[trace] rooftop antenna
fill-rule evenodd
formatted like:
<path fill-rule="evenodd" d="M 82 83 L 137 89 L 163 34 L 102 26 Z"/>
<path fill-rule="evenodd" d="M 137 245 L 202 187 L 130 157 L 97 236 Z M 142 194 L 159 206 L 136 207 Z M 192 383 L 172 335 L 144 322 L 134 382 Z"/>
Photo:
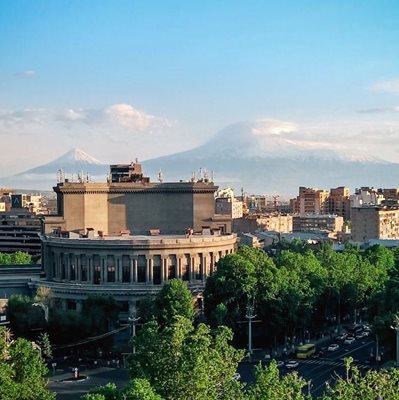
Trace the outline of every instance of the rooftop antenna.
<path fill-rule="evenodd" d="M 214 182 L 215 174 L 213 169 L 212 172 L 212 182 Z"/>
<path fill-rule="evenodd" d="M 206 169 L 204 169 L 204 179 L 205 181 L 209 181 L 209 175 Z"/>
<path fill-rule="evenodd" d="M 161 184 L 163 181 L 163 175 L 161 169 L 158 174 L 158 180 Z"/>
<path fill-rule="evenodd" d="M 191 182 L 195 182 L 196 178 L 196 174 L 194 170 L 192 173 L 192 175 Z"/>
<path fill-rule="evenodd" d="M 200 167 L 199 172 L 199 179 L 203 179 L 203 171 L 202 167 Z"/>
<path fill-rule="evenodd" d="M 89 183 L 90 179 L 89 177 L 89 173 L 87 171 L 86 174 L 86 183 Z"/>

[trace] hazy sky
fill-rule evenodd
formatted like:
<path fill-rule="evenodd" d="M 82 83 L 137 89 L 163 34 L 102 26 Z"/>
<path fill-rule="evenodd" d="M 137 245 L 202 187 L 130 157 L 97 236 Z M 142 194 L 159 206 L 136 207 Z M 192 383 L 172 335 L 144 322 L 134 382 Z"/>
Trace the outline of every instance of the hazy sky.
<path fill-rule="evenodd" d="M 357 136 L 363 151 L 399 163 L 399 0 L 318 1 L 204 1 L 46 0 L 0 0 L 0 176 L 47 162 L 73 147 L 79 147 L 105 162 L 126 162 L 136 158 L 145 159 L 190 148 L 202 143 L 225 126 L 241 121 L 268 119 L 289 123 L 306 136 L 333 143 Z"/>

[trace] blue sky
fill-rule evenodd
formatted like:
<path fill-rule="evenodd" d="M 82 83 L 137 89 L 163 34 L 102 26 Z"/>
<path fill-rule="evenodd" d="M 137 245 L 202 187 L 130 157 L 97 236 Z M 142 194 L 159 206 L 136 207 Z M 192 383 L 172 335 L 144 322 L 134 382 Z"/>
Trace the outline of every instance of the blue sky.
<path fill-rule="evenodd" d="M 399 136 L 399 5 L 398 0 L 386 1 L 124 1 L 62 1 L 0 0 L 0 138 L 3 142 L 0 165 L 3 176 L 21 164 L 15 149 L 20 147 L 27 167 L 45 162 L 72 147 L 80 147 L 104 161 L 128 161 L 136 156 L 142 159 L 187 149 L 202 143 L 225 126 L 241 121 L 268 119 L 293 123 L 305 134 L 331 136 L 332 143 L 347 134 L 364 134 L 366 144 L 371 135 L 370 149 L 375 149 L 375 136 L 381 135 L 381 152 L 388 151 L 387 159 L 399 162 L 396 151 L 388 143 Z"/>

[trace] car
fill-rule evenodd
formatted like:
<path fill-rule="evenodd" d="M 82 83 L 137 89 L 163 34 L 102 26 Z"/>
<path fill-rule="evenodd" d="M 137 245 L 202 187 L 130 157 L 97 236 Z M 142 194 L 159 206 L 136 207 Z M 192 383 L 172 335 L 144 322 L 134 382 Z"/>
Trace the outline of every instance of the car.
<path fill-rule="evenodd" d="M 357 334 L 356 332 L 355 339 L 357 340 L 362 339 L 364 336 L 364 332 L 358 332 Z"/>
<path fill-rule="evenodd" d="M 291 360 L 287 362 L 285 366 L 286 366 L 287 369 L 293 369 L 298 367 L 299 365 L 299 363 L 298 362 L 294 360 Z"/>
<path fill-rule="evenodd" d="M 351 336 L 349 336 L 345 339 L 344 344 L 345 344 L 349 345 L 355 342 L 355 337 Z"/>
<path fill-rule="evenodd" d="M 331 352 L 335 351 L 339 349 L 339 345 L 335 343 L 331 344 L 328 347 L 328 351 Z"/>
<path fill-rule="evenodd" d="M 276 362 L 277 367 L 280 368 L 284 366 L 285 365 L 283 361 L 279 360 Z"/>
<path fill-rule="evenodd" d="M 339 335 L 336 337 L 336 340 L 342 341 L 346 339 L 348 336 L 348 334 L 347 333 L 343 333 Z"/>
<path fill-rule="evenodd" d="M 367 324 L 363 324 L 363 325 L 362 327 L 364 332 L 371 332 L 371 329 L 369 325 Z"/>

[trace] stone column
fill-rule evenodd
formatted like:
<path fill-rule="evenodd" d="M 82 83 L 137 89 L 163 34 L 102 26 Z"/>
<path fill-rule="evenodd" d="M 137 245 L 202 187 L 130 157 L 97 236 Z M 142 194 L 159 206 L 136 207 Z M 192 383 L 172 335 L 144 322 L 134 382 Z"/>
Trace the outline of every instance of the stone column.
<path fill-rule="evenodd" d="M 160 274 L 160 281 L 162 285 L 165 279 L 165 260 L 162 255 L 161 257 Z"/>
<path fill-rule="evenodd" d="M 120 255 L 116 256 L 115 255 L 116 272 L 115 270 L 116 275 L 115 279 L 116 283 L 122 283 L 122 256 Z"/>
<path fill-rule="evenodd" d="M 69 282 L 71 277 L 70 271 L 70 267 L 71 265 L 70 260 L 71 256 L 70 253 L 66 253 L 66 278 Z"/>
<path fill-rule="evenodd" d="M 76 271 L 76 277 L 78 282 L 81 282 L 82 280 L 82 272 L 81 267 L 82 269 L 81 260 L 81 255 L 79 254 L 78 253 L 75 257 L 76 267 L 75 265 Z"/>
<path fill-rule="evenodd" d="M 100 260 L 101 272 L 100 279 L 101 283 L 106 283 L 107 281 L 107 257 L 102 255 L 100 255 Z"/>
<path fill-rule="evenodd" d="M 182 257 L 180 255 L 176 255 L 176 278 L 178 279 L 182 279 Z"/>
<path fill-rule="evenodd" d="M 93 256 L 91 255 L 86 254 L 87 273 L 87 283 L 93 283 L 93 273 L 92 269 L 93 265 Z"/>
<path fill-rule="evenodd" d="M 188 266 L 189 266 L 189 272 L 188 274 L 189 278 L 189 282 L 192 282 L 194 279 L 194 261 L 195 263 L 194 257 L 190 255 Z"/>
<path fill-rule="evenodd" d="M 203 252 L 202 259 L 202 272 L 201 270 L 202 276 L 202 280 L 204 283 L 208 275 L 208 271 L 207 264 L 208 258 Z"/>
<path fill-rule="evenodd" d="M 164 280 L 167 281 L 169 280 L 169 269 L 170 263 L 170 259 L 168 256 L 164 258 Z"/>
<path fill-rule="evenodd" d="M 151 257 L 152 256 L 146 256 L 147 263 L 146 274 L 146 280 L 147 284 L 153 284 L 153 261 Z"/>

